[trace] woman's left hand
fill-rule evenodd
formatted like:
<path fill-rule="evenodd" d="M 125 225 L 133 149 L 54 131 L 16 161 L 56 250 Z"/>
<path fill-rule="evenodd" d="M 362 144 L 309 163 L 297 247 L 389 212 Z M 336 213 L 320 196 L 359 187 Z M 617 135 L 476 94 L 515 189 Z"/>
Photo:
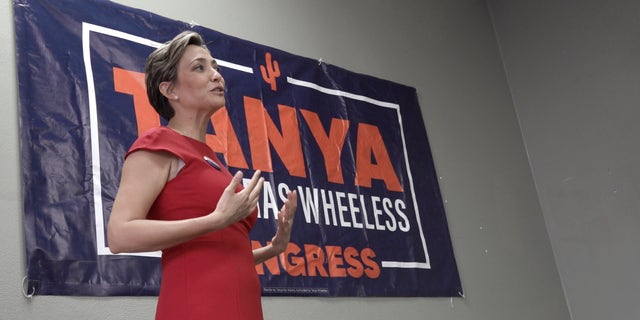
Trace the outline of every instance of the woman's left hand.
<path fill-rule="evenodd" d="M 275 249 L 278 254 L 284 252 L 288 245 L 290 239 L 294 217 L 297 205 L 297 195 L 296 191 L 290 191 L 287 195 L 287 199 L 283 206 L 278 214 L 278 225 L 276 233 L 271 242 L 271 246 Z"/>

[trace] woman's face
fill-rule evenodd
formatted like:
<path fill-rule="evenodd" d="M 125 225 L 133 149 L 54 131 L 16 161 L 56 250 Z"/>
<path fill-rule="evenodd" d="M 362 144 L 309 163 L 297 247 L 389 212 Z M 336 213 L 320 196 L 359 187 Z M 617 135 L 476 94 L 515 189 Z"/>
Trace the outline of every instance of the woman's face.
<path fill-rule="evenodd" d="M 174 97 L 170 97 L 183 106 L 191 108 L 199 108 L 216 111 L 225 105 L 224 79 L 219 72 L 217 63 L 206 49 L 202 47 L 194 45 L 188 45 L 178 64 L 177 78 L 172 90 Z"/>

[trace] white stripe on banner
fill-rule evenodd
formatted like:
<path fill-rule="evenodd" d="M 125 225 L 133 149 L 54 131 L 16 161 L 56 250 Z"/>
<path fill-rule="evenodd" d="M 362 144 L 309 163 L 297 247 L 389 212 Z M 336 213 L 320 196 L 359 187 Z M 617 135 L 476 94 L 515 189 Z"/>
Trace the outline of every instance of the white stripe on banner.
<path fill-rule="evenodd" d="M 422 246 L 425 254 L 425 262 L 409 262 L 387 261 L 381 261 L 382 268 L 406 268 L 427 269 L 431 269 L 429 258 L 428 251 L 420 217 L 413 181 L 412 173 L 410 168 L 402 119 L 400 111 L 400 107 L 398 104 L 377 100 L 372 98 L 343 91 L 320 86 L 314 83 L 287 77 L 287 82 L 291 84 L 310 88 L 326 94 L 344 97 L 365 102 L 382 107 L 391 108 L 396 110 L 400 127 L 400 131 L 403 145 L 404 157 L 409 182 L 412 195 L 413 203 Z"/>
<path fill-rule="evenodd" d="M 88 90 L 91 145 L 93 192 L 97 255 L 113 255 L 106 245 L 105 236 L 104 213 L 102 209 L 102 194 L 98 123 L 96 95 L 91 62 L 90 47 L 90 33 L 94 32 L 130 41 L 136 43 L 156 48 L 163 44 L 151 40 L 112 29 L 88 23 L 83 22 L 82 38 L 83 46 L 83 56 L 87 78 Z M 378 100 L 365 96 L 320 86 L 314 83 L 287 77 L 287 82 L 294 85 L 311 89 L 327 94 L 361 101 L 378 106 L 396 110 L 398 118 L 403 146 L 405 164 L 411 191 L 421 242 L 425 257 L 425 262 L 381 261 L 382 268 L 398 268 L 431 269 L 425 237 L 421 223 L 407 151 L 405 138 L 399 104 Z M 247 73 L 253 74 L 253 68 L 217 59 L 219 66 L 225 67 Z M 131 253 L 124 253 L 121 255 L 128 255 L 154 257 L 160 257 L 162 252 Z"/>

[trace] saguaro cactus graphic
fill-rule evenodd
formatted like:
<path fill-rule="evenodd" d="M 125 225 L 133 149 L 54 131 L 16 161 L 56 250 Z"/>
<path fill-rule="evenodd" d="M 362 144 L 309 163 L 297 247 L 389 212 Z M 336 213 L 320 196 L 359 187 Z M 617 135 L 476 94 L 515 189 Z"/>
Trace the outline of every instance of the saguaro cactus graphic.
<path fill-rule="evenodd" d="M 273 60 L 271 55 L 268 51 L 265 55 L 266 66 L 260 65 L 261 74 L 265 82 L 271 85 L 270 86 L 272 91 L 277 91 L 276 79 L 281 75 L 278 62 L 275 60 Z"/>

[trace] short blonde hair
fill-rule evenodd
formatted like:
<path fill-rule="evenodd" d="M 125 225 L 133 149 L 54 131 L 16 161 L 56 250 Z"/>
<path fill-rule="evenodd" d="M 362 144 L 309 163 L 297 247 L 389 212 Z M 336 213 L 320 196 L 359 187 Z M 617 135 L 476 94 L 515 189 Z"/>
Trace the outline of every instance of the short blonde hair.
<path fill-rule="evenodd" d="M 168 99 L 160 92 L 159 85 L 163 82 L 175 83 L 177 79 L 177 74 L 178 64 L 184 53 L 188 45 L 195 45 L 200 46 L 208 50 L 204 44 L 204 40 L 198 33 L 191 31 L 184 31 L 159 47 L 150 54 L 146 61 L 145 68 L 145 80 L 148 99 L 150 103 L 159 115 L 168 121 L 174 116 L 175 112 L 169 103 Z"/>

